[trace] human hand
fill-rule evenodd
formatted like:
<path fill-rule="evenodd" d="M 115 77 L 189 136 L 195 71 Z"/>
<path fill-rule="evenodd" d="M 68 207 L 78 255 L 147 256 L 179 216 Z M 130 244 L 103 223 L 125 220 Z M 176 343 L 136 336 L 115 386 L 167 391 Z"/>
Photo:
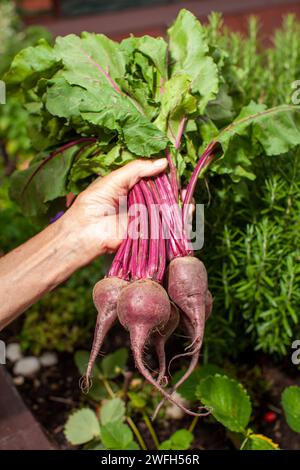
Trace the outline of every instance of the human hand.
<path fill-rule="evenodd" d="M 127 206 L 120 208 L 120 198 L 126 197 L 130 189 L 142 178 L 155 176 L 164 171 L 167 167 L 167 160 L 165 158 L 157 160 L 136 160 L 104 177 L 96 179 L 89 187 L 78 196 L 73 204 L 62 218 L 64 223 L 68 224 L 69 229 L 74 230 L 78 235 L 77 240 L 80 247 L 79 255 L 85 257 L 87 263 L 99 255 L 116 251 L 119 246 L 126 231 L 127 216 L 126 214 Z"/>

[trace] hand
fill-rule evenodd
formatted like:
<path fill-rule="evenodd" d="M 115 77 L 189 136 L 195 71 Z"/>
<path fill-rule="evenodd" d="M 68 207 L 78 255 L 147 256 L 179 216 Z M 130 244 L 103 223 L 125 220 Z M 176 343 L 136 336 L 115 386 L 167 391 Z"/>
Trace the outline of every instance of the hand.
<path fill-rule="evenodd" d="M 167 160 L 165 158 L 157 160 L 136 160 L 104 177 L 96 179 L 89 187 L 78 196 L 71 207 L 62 218 L 66 223 L 71 225 L 72 230 L 78 231 L 78 242 L 80 239 L 83 249 L 81 255 L 87 257 L 86 262 L 90 261 L 99 255 L 116 251 L 119 246 L 126 231 L 127 216 L 126 214 L 127 206 L 120 208 L 120 198 L 126 197 L 129 191 L 140 179 L 157 175 L 164 171 L 167 167 Z"/>

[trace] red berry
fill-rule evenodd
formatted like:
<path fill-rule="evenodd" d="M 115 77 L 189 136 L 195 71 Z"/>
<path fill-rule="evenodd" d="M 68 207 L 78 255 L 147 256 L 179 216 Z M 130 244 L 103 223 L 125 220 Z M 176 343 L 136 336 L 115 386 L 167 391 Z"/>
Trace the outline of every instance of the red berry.
<path fill-rule="evenodd" d="M 271 424 L 275 422 L 277 418 L 277 417 L 276 413 L 272 411 L 267 411 L 263 416 L 263 421 L 269 424 Z"/>

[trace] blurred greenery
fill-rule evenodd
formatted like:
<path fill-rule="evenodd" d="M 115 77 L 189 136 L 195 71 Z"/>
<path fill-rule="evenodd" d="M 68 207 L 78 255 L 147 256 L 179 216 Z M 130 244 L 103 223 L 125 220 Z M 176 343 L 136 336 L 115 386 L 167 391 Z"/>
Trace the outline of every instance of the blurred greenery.
<path fill-rule="evenodd" d="M 225 355 L 237 356 L 247 348 L 263 351 L 278 357 L 287 354 L 293 339 L 300 335 L 300 264 L 299 242 L 300 226 L 299 210 L 300 200 L 300 149 L 298 151 L 267 160 L 256 160 L 255 166 L 256 181 L 235 184 L 227 177 L 215 176 L 199 185 L 197 200 L 206 203 L 205 217 L 206 221 L 204 250 L 201 254 L 208 270 L 210 288 L 214 298 L 213 314 L 207 323 L 204 353 L 205 361 L 222 361 Z M 220 14 L 212 14 L 208 27 L 208 32 L 212 46 L 217 45 L 225 51 L 223 57 L 217 59 L 223 63 L 225 80 L 224 91 L 231 99 L 230 106 L 236 111 L 252 99 L 272 106 L 290 102 L 294 89 L 292 85 L 300 76 L 300 25 L 292 14 L 285 17 L 281 29 L 275 32 L 272 47 L 267 48 L 261 43 L 260 26 L 256 18 L 249 18 L 249 36 L 243 37 L 224 28 Z"/>
<path fill-rule="evenodd" d="M 77 347 L 90 344 L 96 318 L 96 311 L 92 299 L 92 289 L 94 285 L 105 273 L 103 265 L 103 260 L 99 259 L 90 266 L 85 268 L 77 272 L 65 283 L 54 291 L 46 295 L 26 312 L 20 335 L 20 339 L 22 347 L 31 351 L 38 355 L 43 349 L 72 352 Z"/>
<path fill-rule="evenodd" d="M 5 104 L 0 104 L 0 157 L 4 162 L 4 170 L 9 175 L 17 165 L 25 159 L 33 156 L 31 145 L 27 130 L 27 114 L 18 98 L 7 95 Z M 25 29 L 16 11 L 14 2 L 6 0 L 2 0 L 0 4 L 0 79 L 2 78 L 8 69 L 13 58 L 22 48 L 37 44 L 40 39 L 43 38 L 50 42 L 52 38 L 50 33 L 44 27 L 34 26 Z"/>

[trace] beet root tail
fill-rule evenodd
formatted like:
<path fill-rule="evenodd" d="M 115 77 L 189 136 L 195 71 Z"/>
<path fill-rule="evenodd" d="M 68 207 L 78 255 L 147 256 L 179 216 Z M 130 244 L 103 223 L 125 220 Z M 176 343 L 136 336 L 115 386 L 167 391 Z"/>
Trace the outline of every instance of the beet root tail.
<path fill-rule="evenodd" d="M 154 379 L 150 373 L 144 365 L 142 355 L 146 340 L 140 336 L 142 335 L 131 335 L 131 343 L 135 361 L 136 366 L 139 371 L 149 383 L 161 393 L 166 400 L 170 401 L 177 406 L 185 413 L 192 416 L 197 416 L 199 417 L 208 415 L 210 412 L 206 411 L 206 413 L 197 413 L 192 411 L 188 409 L 183 405 L 179 402 L 172 396 L 165 391 L 158 382 L 154 380 Z"/>

